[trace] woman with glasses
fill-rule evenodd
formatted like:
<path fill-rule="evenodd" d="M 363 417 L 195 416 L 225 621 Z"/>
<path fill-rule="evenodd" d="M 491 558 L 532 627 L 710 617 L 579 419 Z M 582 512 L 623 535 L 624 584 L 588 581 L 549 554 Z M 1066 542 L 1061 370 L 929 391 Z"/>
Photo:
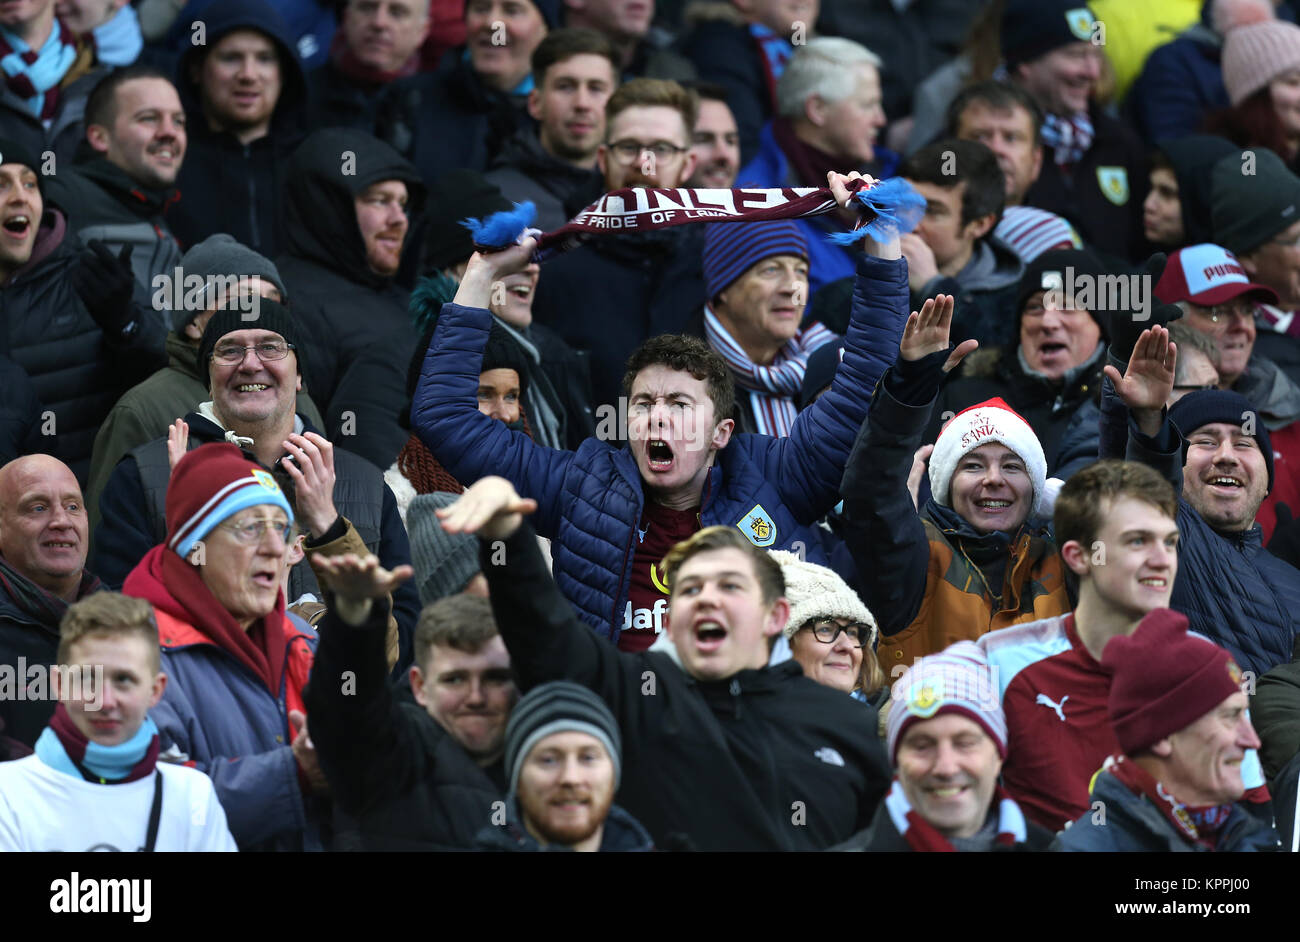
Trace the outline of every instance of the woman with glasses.
<path fill-rule="evenodd" d="M 321 849 L 315 821 L 318 802 L 327 789 L 306 730 L 302 694 L 314 657 L 316 635 L 286 617 L 282 580 L 285 559 L 297 535 L 293 511 L 273 476 L 230 443 L 211 443 L 191 450 L 175 464 L 166 493 L 166 541 L 151 550 L 125 580 L 122 592 L 152 604 L 168 683 L 160 703 L 150 712 L 159 730 L 163 755 L 190 762 L 211 777 L 240 851 Z"/>
<path fill-rule="evenodd" d="M 772 550 L 771 554 L 781 564 L 791 613 L 784 630 L 791 657 L 799 663 L 808 677 L 820 683 L 869 701 L 884 687 L 884 678 L 877 661 L 874 648 L 878 633 L 876 619 L 842 578 L 831 569 L 805 561 L 793 552 Z"/>

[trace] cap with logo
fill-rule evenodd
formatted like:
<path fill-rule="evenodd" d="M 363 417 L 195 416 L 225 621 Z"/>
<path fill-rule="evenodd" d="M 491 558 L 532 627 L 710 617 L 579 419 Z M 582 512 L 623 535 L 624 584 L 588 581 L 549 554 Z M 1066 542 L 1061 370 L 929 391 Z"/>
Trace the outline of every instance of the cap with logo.
<path fill-rule="evenodd" d="M 1221 246 L 1209 243 L 1204 243 L 1180 249 L 1169 258 L 1163 275 L 1154 289 L 1157 298 L 1167 304 L 1187 301 L 1200 306 L 1211 307 L 1244 294 L 1251 294 L 1268 303 L 1276 304 L 1279 298 L 1271 288 L 1250 281 L 1249 276 L 1234 254 Z"/>
<path fill-rule="evenodd" d="M 1007 0 L 1000 27 L 1000 43 L 1007 70 L 1014 70 L 1019 64 L 1032 61 L 1058 48 L 1074 43 L 1091 41 L 1095 19 L 1088 7 L 1077 0 Z"/>

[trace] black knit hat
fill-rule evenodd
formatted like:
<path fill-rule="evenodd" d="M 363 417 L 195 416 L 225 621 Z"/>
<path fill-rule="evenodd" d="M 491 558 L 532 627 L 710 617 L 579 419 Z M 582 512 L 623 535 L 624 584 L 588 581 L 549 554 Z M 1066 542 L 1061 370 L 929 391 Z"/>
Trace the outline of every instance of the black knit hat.
<path fill-rule="evenodd" d="M 468 170 L 455 170 L 437 180 L 429 200 L 428 233 L 424 248 L 423 270 L 442 270 L 468 260 L 474 251 L 473 242 L 469 231 L 459 223 L 467 218 L 482 218 L 495 212 L 513 210 L 513 204 L 503 196 L 499 188 L 485 179 L 481 173 Z"/>
<path fill-rule="evenodd" d="M 1214 232 L 1213 241 L 1240 256 L 1249 253 L 1271 238 L 1300 222 L 1300 180 L 1273 151 L 1262 147 L 1252 148 L 1254 159 L 1251 163 L 1243 157 L 1247 152 L 1233 152 L 1215 163 L 1212 172 L 1211 216 Z"/>
<path fill-rule="evenodd" d="M 569 681 L 553 681 L 535 687 L 517 703 L 509 718 L 505 740 L 504 767 L 510 798 L 517 794 L 518 780 L 522 765 L 532 748 L 542 739 L 554 733 L 569 732 L 582 732 L 590 734 L 602 742 L 614 766 L 614 785 L 617 790 L 621 773 L 621 735 L 616 719 L 604 701 L 589 689 Z"/>
<path fill-rule="evenodd" d="M 1034 293 L 1053 289 L 1065 290 L 1067 276 L 1071 276 L 1076 283 L 1080 277 L 1097 278 L 1105 273 L 1105 267 L 1097 256 L 1087 249 L 1059 249 L 1044 252 L 1027 265 L 1019 284 L 1015 316 L 1018 334 L 1020 322 L 1026 302 Z M 1096 310 L 1089 310 L 1090 314 L 1105 334 L 1108 328 L 1107 319 Z"/>
<path fill-rule="evenodd" d="M 520 402 L 526 398 L 528 386 L 527 358 L 518 343 L 494 322 L 490 328 L 488 340 L 484 348 L 480 372 L 501 368 L 512 369 L 518 373 Z M 409 407 L 413 402 L 425 358 L 436 328 L 436 320 L 425 331 L 416 345 L 408 367 L 406 382 L 406 398 L 407 406 L 398 417 L 398 424 L 405 430 L 413 429 L 409 414 Z"/>
<path fill-rule="evenodd" d="M 1074 43 L 1091 40 L 1095 18 L 1086 5 L 1078 0 L 1008 0 L 1002 17 L 1000 34 L 1002 54 L 1008 71 L 1013 71 L 1019 64 L 1031 61 L 1060 47 Z"/>
<path fill-rule="evenodd" d="M 1240 154 L 1239 149 L 1226 139 L 1209 134 L 1191 134 L 1183 137 L 1164 140 L 1159 143 L 1158 148 L 1168 160 L 1178 185 L 1184 232 L 1184 245 L 1193 245 L 1213 241 L 1213 231 L 1211 219 L 1213 166 L 1227 154 Z"/>
<path fill-rule="evenodd" d="M 40 191 L 44 194 L 43 179 L 39 155 L 31 151 L 16 139 L 7 137 L 0 137 L 0 164 L 15 163 L 27 166 L 36 174 Z"/>
<path fill-rule="evenodd" d="M 299 374 L 304 373 L 303 350 L 299 343 L 295 320 L 287 307 L 269 298 L 259 297 L 256 311 L 245 311 L 238 308 L 226 308 L 217 310 L 208 321 L 199 345 L 197 364 L 201 380 L 206 388 L 209 384 L 209 365 L 213 350 L 221 338 L 232 332 L 249 329 L 260 329 L 277 333 L 296 348 L 292 351 L 297 354 L 297 369 Z"/>
<path fill-rule="evenodd" d="M 1271 494 L 1274 479 L 1273 454 L 1270 436 L 1263 419 L 1253 404 L 1244 396 L 1232 390 L 1196 390 L 1184 396 L 1169 409 L 1168 417 L 1184 436 L 1184 463 L 1186 459 L 1186 439 L 1197 429 L 1209 424 L 1221 423 L 1243 428 L 1249 422 L 1253 427 L 1252 435 L 1256 440 L 1264 458 L 1268 473 L 1268 489 Z"/>

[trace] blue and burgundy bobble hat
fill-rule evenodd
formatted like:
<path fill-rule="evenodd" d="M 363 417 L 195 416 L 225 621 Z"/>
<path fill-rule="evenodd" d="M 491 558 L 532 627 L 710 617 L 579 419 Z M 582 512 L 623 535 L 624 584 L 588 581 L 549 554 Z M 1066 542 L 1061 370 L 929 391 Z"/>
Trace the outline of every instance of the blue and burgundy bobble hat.
<path fill-rule="evenodd" d="M 983 649 L 971 641 L 959 641 L 938 654 L 921 657 L 895 683 L 892 689 L 892 701 L 886 723 L 887 750 L 891 766 L 897 766 L 897 750 L 905 732 L 913 724 L 946 713 L 962 715 L 978 724 L 994 742 L 1000 757 L 1005 759 L 1007 752 L 1007 726 L 999 692 Z"/>
<path fill-rule="evenodd" d="M 270 472 L 248 459 L 236 445 L 228 443 L 208 443 L 191 450 L 176 464 L 168 484 L 165 505 L 167 547 L 185 559 L 198 542 L 224 521 L 245 508 L 261 505 L 274 505 L 284 510 L 292 524 L 294 513 L 287 499 Z"/>
<path fill-rule="evenodd" d="M 751 267 L 764 259 L 779 255 L 793 255 L 809 261 L 809 254 L 805 238 L 797 225 L 790 219 L 747 223 L 717 223 L 706 225 L 702 260 L 707 300 L 711 302 Z"/>

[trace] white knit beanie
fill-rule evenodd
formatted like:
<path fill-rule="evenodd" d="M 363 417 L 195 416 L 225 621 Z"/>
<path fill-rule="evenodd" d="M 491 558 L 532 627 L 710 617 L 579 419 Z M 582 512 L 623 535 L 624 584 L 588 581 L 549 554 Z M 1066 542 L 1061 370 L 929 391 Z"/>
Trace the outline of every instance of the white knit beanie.
<path fill-rule="evenodd" d="M 1241 0 L 1235 3 L 1225 3 L 1219 26 L 1225 37 L 1221 57 L 1222 78 L 1232 106 L 1237 106 L 1282 74 L 1294 69 L 1300 69 L 1300 28 L 1292 23 L 1275 19 L 1270 8 L 1266 5 Z"/>
<path fill-rule="evenodd" d="M 1032 482 L 1033 496 L 1031 515 L 1041 516 L 1046 489 L 1046 460 L 1042 446 L 1030 425 L 1001 399 L 996 397 L 959 412 L 940 432 L 929 460 L 929 474 L 933 499 L 942 506 L 951 507 L 950 485 L 958 463 L 967 453 L 986 444 L 999 443 L 1016 453 L 1024 461 Z"/>
<path fill-rule="evenodd" d="M 874 645 L 878 632 L 877 621 L 858 596 L 838 574 L 829 568 L 805 561 L 790 551 L 774 550 L 769 553 L 781 566 L 786 585 L 785 595 L 791 606 L 790 616 L 783 631 L 787 639 L 811 619 L 844 617 L 854 622 L 870 625 L 872 634 L 868 644 Z"/>

